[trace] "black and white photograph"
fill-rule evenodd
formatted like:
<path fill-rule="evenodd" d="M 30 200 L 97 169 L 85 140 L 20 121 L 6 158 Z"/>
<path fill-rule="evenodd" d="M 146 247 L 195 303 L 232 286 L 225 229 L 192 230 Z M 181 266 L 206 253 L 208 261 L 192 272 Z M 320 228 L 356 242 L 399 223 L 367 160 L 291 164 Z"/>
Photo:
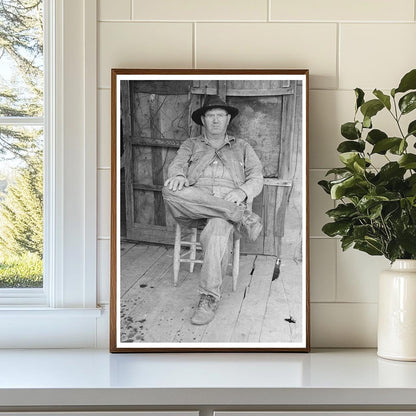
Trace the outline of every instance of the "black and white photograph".
<path fill-rule="evenodd" d="M 309 269 L 307 173 L 308 70 L 154 70 L 112 69 L 112 182 L 111 229 L 111 319 L 110 348 L 111 352 L 198 351 L 309 351 Z"/>

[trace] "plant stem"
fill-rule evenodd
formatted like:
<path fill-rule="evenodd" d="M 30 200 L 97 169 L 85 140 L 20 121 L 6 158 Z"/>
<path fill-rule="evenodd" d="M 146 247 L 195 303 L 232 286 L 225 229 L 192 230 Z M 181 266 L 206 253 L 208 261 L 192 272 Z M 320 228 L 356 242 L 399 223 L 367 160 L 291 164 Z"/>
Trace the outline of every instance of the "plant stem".
<path fill-rule="evenodd" d="M 399 122 L 400 118 L 402 114 L 401 113 L 399 117 L 398 115 L 397 106 L 395 98 L 393 98 L 394 107 L 395 111 L 395 115 L 390 111 L 392 110 L 388 110 L 389 112 L 392 116 L 396 122 L 397 125 L 399 129 L 400 133 L 405 140 L 405 135 L 404 135 Z"/>

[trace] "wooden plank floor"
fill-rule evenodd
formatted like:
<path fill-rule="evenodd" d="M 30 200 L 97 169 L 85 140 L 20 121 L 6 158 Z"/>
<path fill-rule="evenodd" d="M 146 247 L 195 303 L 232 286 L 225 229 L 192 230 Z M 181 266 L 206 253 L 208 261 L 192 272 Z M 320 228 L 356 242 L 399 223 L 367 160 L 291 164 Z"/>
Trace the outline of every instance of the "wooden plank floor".
<path fill-rule="evenodd" d="M 121 251 L 121 342 L 209 342 L 301 342 L 302 315 L 301 300 L 301 265 L 291 260 L 277 260 L 275 256 L 252 255 L 241 255 L 239 277 L 236 292 L 232 292 L 232 280 L 229 274 L 223 283 L 222 298 L 214 320 L 210 324 L 203 326 L 191 325 L 190 320 L 198 301 L 198 286 L 200 265 L 195 265 L 194 273 L 189 273 L 189 265 L 181 264 L 178 286 L 174 288 L 172 266 L 173 248 L 155 245 L 123 243 Z"/>

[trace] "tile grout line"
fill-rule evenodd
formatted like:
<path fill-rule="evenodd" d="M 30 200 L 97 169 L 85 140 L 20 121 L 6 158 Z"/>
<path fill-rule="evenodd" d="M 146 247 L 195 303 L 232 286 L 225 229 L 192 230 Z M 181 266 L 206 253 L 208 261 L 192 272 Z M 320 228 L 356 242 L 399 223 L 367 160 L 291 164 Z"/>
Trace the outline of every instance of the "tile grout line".
<path fill-rule="evenodd" d="M 311 301 L 311 304 L 315 304 L 316 305 L 320 304 L 321 305 L 336 305 L 334 306 L 343 305 L 377 305 L 378 303 L 377 301 L 371 302 L 373 301 L 342 301 L 338 302 L 326 301 Z"/>
<path fill-rule="evenodd" d="M 271 0 L 267 0 L 267 22 L 271 22 Z"/>
<path fill-rule="evenodd" d="M 196 39 L 197 33 L 196 35 L 197 29 L 197 23 L 195 22 L 193 22 L 192 31 L 193 29 L 192 36 L 192 43 L 193 41 L 192 50 L 192 68 L 196 69 L 197 67 L 197 60 L 196 47 L 197 37 Z"/>
<path fill-rule="evenodd" d="M 404 25 L 402 24 L 414 25 L 414 20 L 399 20 L 395 21 L 387 20 L 380 20 L 376 21 L 372 20 L 367 21 L 363 20 L 320 20 L 270 20 L 270 22 L 266 16 L 266 19 L 255 19 L 251 20 L 237 19 L 233 20 L 229 19 L 219 20 L 221 19 L 214 20 L 186 19 L 182 20 L 178 19 L 107 19 L 98 19 L 97 23 L 174 23 L 209 23 L 213 24 L 218 23 L 230 24 L 235 23 L 251 23 L 255 24 L 262 23 L 293 24 L 305 24 L 309 25 L 322 24 L 339 24 L 372 25 L 395 24 Z M 131 12 L 133 13 L 133 7 Z"/>
<path fill-rule="evenodd" d="M 336 303 L 338 303 L 338 254 L 338 244 L 340 244 L 340 240 L 338 240 L 334 246 L 334 251 L 335 251 L 334 255 L 335 267 L 335 274 L 334 279 L 335 277 L 334 288 L 334 292 L 333 296 L 335 304 Z"/>
<path fill-rule="evenodd" d="M 341 32 L 340 34 L 341 28 L 341 24 L 337 22 L 337 26 L 336 39 L 337 45 L 336 64 L 337 84 L 337 90 L 339 90 L 340 84 L 340 75 L 341 61 L 340 63 L 341 57 L 341 43 L 340 45 L 341 39 Z"/>
<path fill-rule="evenodd" d="M 133 1 L 135 0 L 130 0 L 130 20 L 133 21 Z"/>
<path fill-rule="evenodd" d="M 340 237 L 330 237 L 324 234 L 320 235 L 311 235 L 309 236 L 309 240 L 327 240 L 331 241 L 336 240 L 340 240 Z"/>

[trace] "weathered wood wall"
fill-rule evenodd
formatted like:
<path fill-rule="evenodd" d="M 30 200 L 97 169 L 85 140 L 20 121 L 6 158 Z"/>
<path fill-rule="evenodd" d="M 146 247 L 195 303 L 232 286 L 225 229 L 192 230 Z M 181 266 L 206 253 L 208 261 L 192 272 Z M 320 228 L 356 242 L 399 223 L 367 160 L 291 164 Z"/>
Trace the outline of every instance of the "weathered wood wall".
<path fill-rule="evenodd" d="M 121 87 L 122 165 L 124 175 L 123 186 L 124 212 L 121 217 L 127 222 L 121 228 L 126 238 L 132 240 L 173 244 L 174 221 L 164 205 L 160 191 L 167 176 L 167 169 L 182 141 L 189 137 L 200 134 L 201 128 L 192 121 L 190 116 L 195 109 L 200 107 L 206 94 L 221 94 L 229 104 L 239 108 L 240 113 L 229 127 L 229 133 L 246 140 L 252 145 L 262 162 L 266 182 L 263 192 L 253 201 L 253 210 L 264 219 L 264 230 L 255 244 L 243 240 L 241 252 L 280 255 L 282 238 L 287 236 L 289 230 L 285 226 L 289 205 L 300 213 L 301 195 L 298 190 L 294 192 L 294 183 L 300 179 L 302 162 L 301 126 L 301 86 L 292 81 L 232 81 L 123 81 Z M 290 233 L 297 233 L 298 222 L 291 221 Z"/>

